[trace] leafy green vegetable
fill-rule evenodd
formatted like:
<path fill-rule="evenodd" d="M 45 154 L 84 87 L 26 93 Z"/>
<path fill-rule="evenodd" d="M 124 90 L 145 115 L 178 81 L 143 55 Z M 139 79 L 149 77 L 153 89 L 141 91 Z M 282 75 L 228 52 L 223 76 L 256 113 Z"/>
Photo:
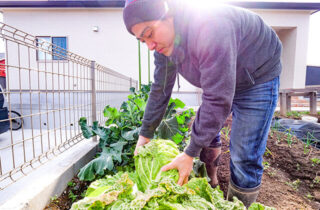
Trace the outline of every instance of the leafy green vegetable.
<path fill-rule="evenodd" d="M 173 99 L 171 98 L 168 105 L 165 115 L 157 129 L 155 134 L 155 138 L 166 139 L 172 139 L 176 144 L 180 144 L 184 139 L 189 137 L 189 127 L 188 127 L 192 117 L 195 115 L 195 112 L 191 109 L 186 110 L 180 113 L 176 113 L 178 108 L 182 109 L 186 106 L 185 105 L 181 100 L 177 99 Z M 183 150 L 183 147 L 180 149 Z"/>
<path fill-rule="evenodd" d="M 110 147 L 104 147 L 102 152 L 101 152 L 99 157 L 95 159 L 90 162 L 79 171 L 78 177 L 82 180 L 92 180 L 94 179 L 96 174 L 100 175 L 104 175 L 104 170 L 107 169 L 111 171 L 114 167 L 114 161 L 116 161 L 120 164 L 122 162 L 121 153 L 123 146 L 127 144 L 127 142 L 120 141 L 118 142 L 110 145 Z"/>
<path fill-rule="evenodd" d="M 193 164 L 193 169 L 190 176 L 192 178 L 199 177 L 203 178 L 201 177 L 207 178 L 207 181 L 210 181 L 210 177 L 209 179 L 207 172 L 205 165 L 206 164 L 198 159 L 194 159 Z"/>
<path fill-rule="evenodd" d="M 177 185 L 178 172 L 173 170 L 161 173 L 160 168 L 169 162 L 179 154 L 178 148 L 172 141 L 166 140 L 153 140 L 148 144 L 139 148 L 139 154 L 135 158 L 136 171 L 134 173 L 120 172 L 112 176 L 107 176 L 92 183 L 87 190 L 85 198 L 73 204 L 71 209 L 101 209 L 120 210 L 133 209 L 156 210 L 165 210 L 169 209 L 180 210 L 185 209 L 192 210 L 221 209 L 246 210 L 242 202 L 235 198 L 232 202 L 224 200 L 222 191 L 218 188 L 214 189 L 210 186 L 205 178 L 192 178 L 186 185 L 182 186 Z M 273 208 L 266 207 L 261 204 L 255 203 L 248 209 L 253 210 L 267 209 L 268 210 Z"/>
<path fill-rule="evenodd" d="M 164 172 L 160 171 L 161 167 L 171 162 L 179 153 L 177 146 L 174 142 L 167 140 L 152 140 L 151 142 L 142 147 L 138 147 L 138 155 L 134 156 L 135 160 L 136 171 L 139 179 L 138 184 L 138 189 L 144 192 L 149 189 L 155 188 L 164 177 L 170 177 L 178 182 L 179 175 L 177 170 L 172 170 Z"/>
<path fill-rule="evenodd" d="M 177 144 L 181 143 L 185 137 L 181 135 L 181 134 L 177 132 L 174 136 L 171 137 L 172 140 Z"/>
<path fill-rule="evenodd" d="M 104 117 L 107 117 L 108 119 L 107 124 L 111 124 L 112 123 L 117 119 L 121 116 L 120 115 L 116 108 L 113 108 L 108 105 L 108 106 L 105 107 L 103 111 Z"/>
<path fill-rule="evenodd" d="M 160 171 L 161 167 L 168 163 L 180 153 L 176 144 L 169 140 L 153 140 L 148 144 L 139 148 L 139 154 L 135 157 L 136 173 L 127 173 L 120 172 L 113 176 L 106 176 L 106 178 L 97 180 L 88 187 L 85 198 L 73 204 L 71 209 L 159 209 L 214 209 L 213 204 L 209 202 L 204 198 L 200 196 L 193 190 L 186 187 L 182 187 L 176 184 L 178 177 L 178 173 L 175 169 L 165 172 Z"/>
<path fill-rule="evenodd" d="M 128 96 L 128 101 L 123 102 L 119 111 L 115 108 L 108 106 L 107 105 L 103 111 L 104 115 L 107 119 L 104 127 L 99 125 L 98 122 L 93 122 L 92 126 L 87 126 L 87 119 L 83 117 L 79 119 L 79 124 L 83 132 L 83 136 L 86 138 L 90 138 L 95 136 L 99 136 L 99 146 L 100 150 L 97 155 L 97 158 L 93 160 L 81 169 L 78 176 L 81 180 L 86 180 L 91 181 L 100 176 L 106 174 L 106 170 L 111 173 L 115 173 L 119 170 L 126 168 L 126 170 L 132 171 L 134 167 L 133 153 L 138 137 L 141 125 L 141 120 L 143 116 L 146 103 L 148 96 L 149 87 L 142 86 L 142 91 L 136 92 L 134 88 L 129 89 L 132 94 Z"/>
<path fill-rule="evenodd" d="M 262 204 L 258 203 L 254 203 L 247 209 L 250 210 L 275 210 L 275 208 L 271 207 L 265 206 Z"/>
<path fill-rule="evenodd" d="M 181 108 L 182 110 L 185 106 L 185 104 L 179 99 L 173 99 L 171 98 L 169 102 L 169 106 L 172 102 L 173 104 L 174 102 L 175 106 L 174 108 L 176 109 Z"/>
<path fill-rule="evenodd" d="M 108 176 L 104 179 L 95 181 L 96 182 L 91 183 L 86 194 L 85 198 L 77 202 L 72 205 L 71 209 L 103 209 L 105 206 L 110 204 L 119 199 L 126 198 L 133 199 L 130 197 L 132 192 L 134 183 L 132 181 L 129 177 L 128 173 L 121 173 L 121 172 L 113 176 Z"/>
<path fill-rule="evenodd" d="M 158 128 L 158 134 L 159 138 L 168 139 L 173 136 L 177 133 L 179 133 L 179 126 L 177 120 L 178 119 L 174 116 L 168 119 L 163 119 Z"/>
<path fill-rule="evenodd" d="M 215 208 L 220 209 L 228 210 L 231 209 L 246 209 L 243 203 L 236 198 L 234 197 L 233 203 L 229 201 L 225 200 L 224 201 L 223 193 L 218 187 L 214 189 L 210 186 L 205 178 L 192 178 L 186 185 L 187 188 L 194 190 L 196 194 L 210 202 L 214 204 Z"/>

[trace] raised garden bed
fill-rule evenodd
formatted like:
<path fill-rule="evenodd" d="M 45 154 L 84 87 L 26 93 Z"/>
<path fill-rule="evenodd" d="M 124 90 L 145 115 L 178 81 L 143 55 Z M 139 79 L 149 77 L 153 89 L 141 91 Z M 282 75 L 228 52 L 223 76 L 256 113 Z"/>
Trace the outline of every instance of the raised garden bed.
<path fill-rule="evenodd" d="M 279 209 L 320 209 L 320 150 L 309 145 L 308 147 L 301 141 L 293 136 L 271 129 L 269 136 L 266 152 L 264 158 L 265 171 L 263 177 L 262 184 L 262 188 L 258 197 L 257 201 L 269 206 Z M 83 194 L 83 189 L 87 188 L 88 182 L 81 182 L 75 177 L 61 196 L 57 198 L 52 198 L 51 202 L 46 209 L 70 209 L 72 202 L 82 198 Z M 229 136 L 232 119 L 229 117 L 222 132 L 222 154 L 220 167 L 218 173 L 221 188 L 226 196 L 229 179 L 229 164 L 230 156 L 228 147 L 229 145 Z"/>

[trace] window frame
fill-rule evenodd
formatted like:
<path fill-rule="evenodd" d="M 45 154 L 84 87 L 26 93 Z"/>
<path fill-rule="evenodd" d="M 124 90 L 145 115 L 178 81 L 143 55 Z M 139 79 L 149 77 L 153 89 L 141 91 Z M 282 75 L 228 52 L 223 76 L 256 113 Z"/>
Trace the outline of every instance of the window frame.
<path fill-rule="evenodd" d="M 60 59 L 53 59 L 54 57 L 53 53 L 53 49 L 51 49 L 51 58 L 49 59 L 39 59 L 39 51 L 37 48 L 36 53 L 36 60 L 39 62 L 65 62 L 69 59 L 68 58 Z M 66 51 L 68 51 L 68 36 L 52 36 L 42 35 L 38 35 L 40 36 L 36 36 L 36 44 L 38 48 L 38 42 L 39 44 L 38 40 L 44 38 L 50 38 L 50 42 L 52 45 L 53 38 L 65 38 L 66 40 Z M 67 53 L 66 56 L 67 57 L 68 57 Z"/>

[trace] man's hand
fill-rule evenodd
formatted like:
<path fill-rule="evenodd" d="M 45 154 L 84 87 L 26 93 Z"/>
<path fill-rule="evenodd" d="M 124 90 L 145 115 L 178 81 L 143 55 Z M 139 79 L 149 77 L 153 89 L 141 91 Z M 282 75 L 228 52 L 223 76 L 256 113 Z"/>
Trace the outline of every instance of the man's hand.
<path fill-rule="evenodd" d="M 166 171 L 172 169 L 177 169 L 179 172 L 179 178 L 178 183 L 181 187 L 184 183 L 185 185 L 188 181 L 188 178 L 192 170 L 193 164 L 193 157 L 190 156 L 184 153 L 180 153 L 176 158 L 172 160 L 172 162 L 166 165 L 161 168 L 161 171 Z"/>
<path fill-rule="evenodd" d="M 150 139 L 142 136 L 140 135 L 139 134 L 139 139 L 138 139 L 134 153 L 134 155 L 137 155 L 138 153 L 137 148 L 138 150 L 138 147 L 142 146 L 150 142 Z"/>

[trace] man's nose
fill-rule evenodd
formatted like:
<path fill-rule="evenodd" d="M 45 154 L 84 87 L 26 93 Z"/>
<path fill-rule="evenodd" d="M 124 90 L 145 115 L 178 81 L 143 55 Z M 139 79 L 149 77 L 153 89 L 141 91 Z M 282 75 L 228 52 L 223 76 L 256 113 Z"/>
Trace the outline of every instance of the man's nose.
<path fill-rule="evenodd" d="M 156 47 L 156 43 L 152 41 L 146 41 L 146 43 L 150 51 L 151 49 L 151 51 L 154 50 Z"/>

